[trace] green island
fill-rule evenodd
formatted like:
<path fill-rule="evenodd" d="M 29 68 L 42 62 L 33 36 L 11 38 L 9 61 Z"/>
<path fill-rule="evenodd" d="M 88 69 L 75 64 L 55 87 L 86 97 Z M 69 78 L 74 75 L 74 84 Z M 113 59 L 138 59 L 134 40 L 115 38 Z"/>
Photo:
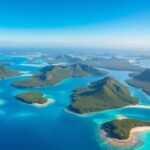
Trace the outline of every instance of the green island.
<path fill-rule="evenodd" d="M 137 65 L 130 63 L 127 59 L 123 59 L 114 57 L 110 58 L 100 58 L 94 59 L 96 58 L 89 60 L 83 61 L 83 63 L 93 66 L 97 66 L 98 67 L 110 69 L 117 70 L 122 70 L 131 71 L 135 71 L 140 72 L 144 70 L 143 68 Z"/>
<path fill-rule="evenodd" d="M 34 103 L 39 104 L 44 104 L 48 102 L 47 98 L 45 98 L 43 94 L 38 92 L 26 92 L 28 93 L 23 93 L 16 95 L 16 98 L 21 101 L 28 104 L 36 104 Z"/>
<path fill-rule="evenodd" d="M 134 119 L 123 119 L 119 120 L 115 120 L 102 124 L 101 129 L 102 130 L 104 130 L 106 134 L 106 135 L 108 138 L 112 138 L 120 140 L 124 140 L 128 139 L 131 133 L 130 134 L 131 129 L 133 129 L 137 127 L 148 127 L 146 126 L 150 127 L 150 122 L 143 121 Z M 144 132 L 144 129 L 143 130 Z"/>
<path fill-rule="evenodd" d="M 18 71 L 11 69 L 5 67 L 1 65 L 0 68 L 0 78 L 1 80 L 13 77 L 21 75 L 22 74 Z"/>
<path fill-rule="evenodd" d="M 98 70 L 94 68 L 87 65 L 81 64 L 73 64 L 75 65 L 63 66 L 55 66 L 53 65 L 45 67 L 38 73 L 37 73 L 32 77 L 28 79 L 23 80 L 14 82 L 12 85 L 15 87 L 22 88 L 32 88 L 48 86 L 56 85 L 57 84 L 68 78 L 75 77 L 81 77 L 95 75 L 101 76 L 102 75 L 106 75 L 107 73 L 106 71 Z"/>
<path fill-rule="evenodd" d="M 133 77 L 133 79 L 129 80 L 127 80 L 127 82 L 129 85 L 141 88 L 144 92 L 150 95 L 150 69 L 145 69 L 142 73 L 135 75 L 137 74 L 132 75 Z"/>
<path fill-rule="evenodd" d="M 110 77 L 106 77 L 103 79 L 92 83 L 86 87 L 81 88 L 74 91 L 72 97 L 72 104 L 67 108 L 71 111 L 81 114 L 85 114 L 112 109 L 120 108 L 125 106 L 137 104 L 138 102 L 138 100 L 130 95 L 129 91 L 128 90 L 125 86 L 114 79 Z"/>

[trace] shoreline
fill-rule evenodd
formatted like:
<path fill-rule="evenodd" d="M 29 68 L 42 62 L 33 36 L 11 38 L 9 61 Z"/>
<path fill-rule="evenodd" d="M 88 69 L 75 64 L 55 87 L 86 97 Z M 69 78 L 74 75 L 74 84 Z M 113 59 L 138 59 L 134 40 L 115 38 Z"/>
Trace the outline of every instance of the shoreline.
<path fill-rule="evenodd" d="M 31 104 L 33 106 L 41 108 L 41 107 L 45 107 L 52 104 L 53 102 L 54 104 L 54 100 L 52 99 L 48 99 L 46 103 L 42 104 L 35 103 Z"/>
<path fill-rule="evenodd" d="M 137 105 L 133 105 L 125 107 L 126 108 L 137 108 L 146 109 L 150 109 L 150 106 L 146 105 L 138 104 Z"/>
<path fill-rule="evenodd" d="M 7 80 L 14 78 L 16 78 L 22 76 L 22 74 L 18 75 L 10 77 L 4 78 L 5 79 L 0 79 L 0 81 Z"/>
<path fill-rule="evenodd" d="M 92 112 L 81 114 L 77 113 L 67 109 L 66 107 L 65 111 L 71 114 L 76 115 L 82 117 L 87 117 L 99 114 L 100 113 L 102 113 L 108 111 L 118 110 L 126 108 L 135 108 L 139 106 L 140 109 L 140 105 L 142 107 L 143 105 L 143 107 L 146 105 L 135 104 L 137 105 L 130 105 L 118 108 L 107 109 L 105 110 Z M 148 107 L 150 108 L 150 106 L 145 106 Z"/>
<path fill-rule="evenodd" d="M 25 64 L 27 63 L 23 63 L 19 65 L 24 66 L 28 66 L 32 67 L 41 68 L 47 66 L 49 64 L 44 64 L 42 65 L 38 64 L 34 64 L 30 63 L 29 65 L 29 63 Z"/>
<path fill-rule="evenodd" d="M 64 82 L 66 81 L 64 79 L 62 82 L 52 85 L 48 85 L 35 87 L 20 87 L 11 85 L 14 86 L 12 87 L 23 89 L 36 89 L 45 88 L 49 88 L 53 86 L 54 88 L 54 86 L 58 86 Z M 20 76 L 24 76 L 26 75 L 22 75 Z M 32 73 L 31 78 L 33 75 Z M 30 74 L 29 75 L 30 77 Z M 28 75 L 27 74 L 27 76 L 28 76 Z"/>
<path fill-rule="evenodd" d="M 73 115 L 80 117 L 88 117 L 90 115 L 85 114 L 81 114 L 71 111 L 66 108 L 65 110 L 64 108 L 64 111 Z"/>
<path fill-rule="evenodd" d="M 19 76 L 33 76 L 33 73 L 30 73 L 30 71 L 20 71 L 21 75 Z"/>
<path fill-rule="evenodd" d="M 136 127 L 131 129 L 130 132 L 129 138 L 124 140 L 121 140 L 113 138 L 107 137 L 107 133 L 103 130 L 100 131 L 101 136 L 105 139 L 103 140 L 106 140 L 107 143 L 115 147 L 127 147 L 134 146 L 138 144 L 140 140 L 138 137 L 138 134 L 143 132 L 147 132 L 149 131 L 150 133 L 150 126 L 144 126 L 142 127 Z"/>
<path fill-rule="evenodd" d="M 146 105 L 143 105 L 139 103 L 138 104 L 125 106 L 120 108 L 109 109 L 101 111 L 94 112 L 81 114 L 77 113 L 67 109 L 66 107 L 65 111 L 73 115 L 75 115 L 81 117 L 88 117 L 99 114 L 100 113 L 106 112 L 109 111 L 117 110 L 129 108 L 137 108 L 146 109 L 150 109 L 150 106 Z"/>
<path fill-rule="evenodd" d="M 141 90 L 146 94 L 149 96 L 150 96 L 150 93 L 146 91 L 143 87 L 139 86 L 137 86 L 128 82 L 128 80 L 126 80 L 126 83 L 130 86 L 135 88 L 139 88 Z M 131 78 L 130 80 L 132 80 Z M 140 82 L 142 82 L 141 80 Z"/>
<path fill-rule="evenodd" d="M 95 115 L 102 112 L 102 111 L 95 112 L 87 113 L 82 114 L 74 112 L 66 108 L 65 111 L 71 114 L 81 117 L 89 117 L 93 115 Z"/>

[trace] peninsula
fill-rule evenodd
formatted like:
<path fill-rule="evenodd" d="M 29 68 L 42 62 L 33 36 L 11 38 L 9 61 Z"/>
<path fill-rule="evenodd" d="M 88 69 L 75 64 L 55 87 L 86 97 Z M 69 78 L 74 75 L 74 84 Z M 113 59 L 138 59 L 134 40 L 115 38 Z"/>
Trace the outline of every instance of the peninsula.
<path fill-rule="evenodd" d="M 134 79 L 128 80 L 127 81 L 127 82 L 129 85 L 141 88 L 144 92 L 150 95 L 150 69 L 146 69 L 141 73 L 136 75 L 136 73 L 133 78 Z"/>
<path fill-rule="evenodd" d="M 32 88 L 48 86 L 56 85 L 57 84 L 68 78 L 75 77 L 81 77 L 95 75 L 99 76 L 106 75 L 107 73 L 106 71 L 98 70 L 94 68 L 87 65 L 81 64 L 73 64 L 75 65 L 63 66 L 49 66 L 45 67 L 38 73 L 37 73 L 31 77 L 31 78 L 20 81 L 17 81 L 13 83 L 14 88 L 15 87 L 22 88 Z"/>
<path fill-rule="evenodd" d="M 8 68 L 1 65 L 0 68 L 0 80 L 1 80 L 13 77 L 21 75 L 22 74 L 18 71 L 11 69 Z"/>

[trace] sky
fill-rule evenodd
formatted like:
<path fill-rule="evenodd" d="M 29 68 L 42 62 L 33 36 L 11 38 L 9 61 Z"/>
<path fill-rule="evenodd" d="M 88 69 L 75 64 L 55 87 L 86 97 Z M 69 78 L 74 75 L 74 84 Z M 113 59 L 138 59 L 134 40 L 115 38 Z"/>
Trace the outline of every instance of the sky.
<path fill-rule="evenodd" d="M 54 47 L 81 47 L 102 48 L 145 49 L 150 50 L 150 0 L 0 0 L 0 47 Z"/>

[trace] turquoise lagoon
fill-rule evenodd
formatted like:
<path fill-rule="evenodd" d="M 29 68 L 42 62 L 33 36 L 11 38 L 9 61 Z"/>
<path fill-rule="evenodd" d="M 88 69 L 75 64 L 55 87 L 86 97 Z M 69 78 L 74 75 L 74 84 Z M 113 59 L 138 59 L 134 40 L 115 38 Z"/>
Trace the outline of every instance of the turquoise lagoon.
<path fill-rule="evenodd" d="M 12 62 L 14 63 L 9 66 L 15 69 L 23 71 L 28 72 L 25 76 L 22 76 L 0 81 L 0 149 L 5 150 L 48 150 L 110 150 L 115 149 L 106 143 L 99 135 L 99 129 L 101 124 L 119 117 L 127 117 L 139 119 L 150 120 L 150 107 L 142 107 L 150 105 L 150 97 L 144 93 L 140 89 L 128 86 L 124 81 L 129 78 L 129 72 L 125 71 L 119 71 L 107 70 L 111 73 L 109 74 L 114 77 L 121 82 L 127 85 L 132 95 L 140 99 L 140 106 L 136 107 L 128 107 L 115 110 L 110 110 L 99 113 L 94 114 L 87 116 L 82 116 L 76 115 L 66 111 L 67 106 L 71 103 L 70 97 L 74 89 L 85 86 L 91 82 L 100 79 L 104 77 L 92 77 L 80 78 L 68 79 L 57 85 L 56 86 L 40 88 L 32 89 L 18 89 L 11 86 L 14 81 L 23 79 L 24 78 L 28 78 L 28 73 L 32 73 L 39 70 L 41 68 L 30 65 L 20 65 L 26 62 L 27 58 L 19 57 L 3 57 L 4 60 L 0 60 L 1 62 L 5 61 Z M 43 108 L 37 108 L 20 102 L 15 99 L 15 94 L 22 92 L 27 92 L 30 91 L 38 91 L 42 92 L 49 98 L 54 100 L 53 104 Z M 141 143 L 138 147 L 130 148 L 128 149 L 141 150 L 147 150 L 150 146 L 149 142 L 150 140 L 150 133 L 144 133 L 139 135 Z"/>

